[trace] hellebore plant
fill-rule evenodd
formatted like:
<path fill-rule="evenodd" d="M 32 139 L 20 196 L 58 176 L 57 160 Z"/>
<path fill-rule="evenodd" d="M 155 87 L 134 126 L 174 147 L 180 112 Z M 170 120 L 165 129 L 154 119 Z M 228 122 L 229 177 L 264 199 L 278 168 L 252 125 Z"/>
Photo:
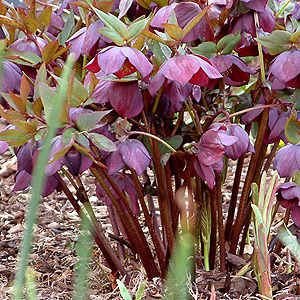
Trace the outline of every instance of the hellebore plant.
<path fill-rule="evenodd" d="M 281 177 L 293 177 L 300 169 L 300 162 L 298 156 L 300 141 L 298 113 L 300 106 L 299 66 L 300 36 L 297 24 L 299 5 L 294 1 L 289 1 L 293 8 L 288 18 L 281 18 L 283 7 L 281 1 L 273 0 L 274 6 L 257 0 L 212 1 L 171 3 L 167 1 L 139 1 L 63 2 L 59 8 L 46 3 L 42 5 L 34 1 L 26 8 L 15 8 L 0 2 L 1 96 L 0 116 L 9 124 L 0 133 L 0 153 L 13 148 L 18 162 L 14 191 L 27 189 L 33 180 L 39 155 L 45 150 L 44 141 L 49 131 L 54 108 L 60 103 L 62 109 L 49 145 L 44 187 L 41 191 L 42 196 L 48 196 L 56 190 L 64 193 L 82 219 L 88 220 L 90 232 L 101 251 L 114 283 L 120 275 L 130 280 L 125 257 L 134 257 L 143 267 L 150 281 L 155 277 L 166 277 L 169 261 L 176 249 L 175 239 L 180 232 L 188 234 L 196 245 L 201 245 L 200 254 L 193 252 L 191 259 L 200 267 L 204 256 L 204 268 L 210 270 L 219 267 L 222 272 L 233 270 L 226 256 L 226 242 L 231 254 L 243 254 L 247 234 L 251 220 L 251 183 L 259 184 L 263 173 L 273 166 Z M 106 236 L 89 200 L 91 195 L 87 190 L 84 173 L 90 173 L 95 181 L 96 195 L 107 207 L 117 246 Z M 299 200 L 297 186 L 291 182 L 277 188 L 278 203 L 292 211 L 292 217 L 298 225 Z M 235 176 L 229 201 L 228 213 L 223 212 L 223 186 L 228 166 L 236 165 Z M 67 61 L 73 56 L 75 65 L 66 78 L 62 74 Z M 241 180 L 244 163 L 248 163 L 247 173 L 243 184 Z M 177 191 L 186 191 L 187 196 L 177 197 Z M 282 140 L 285 144 L 278 152 Z M 257 222 L 257 229 L 264 223 Z"/>

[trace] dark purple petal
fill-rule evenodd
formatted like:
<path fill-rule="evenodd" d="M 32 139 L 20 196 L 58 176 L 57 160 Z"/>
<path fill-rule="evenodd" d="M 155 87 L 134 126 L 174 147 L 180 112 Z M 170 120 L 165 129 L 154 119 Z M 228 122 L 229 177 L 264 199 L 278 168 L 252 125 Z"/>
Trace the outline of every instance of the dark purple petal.
<path fill-rule="evenodd" d="M 292 17 L 297 20 L 299 20 L 300 18 L 300 3 L 298 2 L 296 2 L 295 5 L 294 9 L 292 13 Z"/>
<path fill-rule="evenodd" d="M 265 10 L 268 0 L 241 0 L 241 1 L 247 8 L 261 12 Z"/>
<path fill-rule="evenodd" d="M 218 134 L 213 130 L 209 130 L 203 134 L 198 144 L 198 152 L 197 156 L 200 164 L 205 165 L 211 165 L 215 163 L 220 160 L 223 156 L 224 154 L 224 147 L 221 142 Z"/>
<path fill-rule="evenodd" d="M 294 174 L 299 170 L 300 170 L 300 145 L 287 145 L 279 150 L 274 160 L 273 165 L 274 169 L 278 171 L 280 177 L 290 177 Z"/>
<path fill-rule="evenodd" d="M 209 166 L 204 165 L 200 164 L 198 160 L 196 158 L 194 161 L 194 167 L 196 171 L 201 178 L 207 182 L 209 188 L 212 189 L 215 183 L 215 174 L 212 168 Z"/>
<path fill-rule="evenodd" d="M 263 10 L 259 12 L 258 13 L 259 23 L 262 30 L 266 32 L 271 32 L 274 30 L 276 23 L 276 18 L 271 10 L 267 7 Z"/>
<path fill-rule="evenodd" d="M 277 79 L 283 83 L 287 83 L 289 81 L 293 79 L 300 74 L 300 51 L 298 50 L 293 50 L 289 51 L 286 51 L 278 55 L 275 59 L 270 67 L 269 72 L 271 74 L 277 78 Z"/>
<path fill-rule="evenodd" d="M 183 86 L 182 86 L 174 81 L 172 83 L 167 86 L 166 91 L 171 101 L 171 105 L 170 110 L 174 112 L 178 112 L 181 108 L 183 103 L 187 98 L 190 94 L 192 90 L 192 84 L 188 83 Z"/>
<path fill-rule="evenodd" d="M 31 175 L 24 170 L 20 171 L 18 171 L 15 176 L 15 184 L 12 190 L 13 191 L 18 191 L 23 190 L 29 186 L 31 179 Z"/>
<path fill-rule="evenodd" d="M 182 2 L 177 5 L 174 9 L 175 14 L 178 22 L 178 25 L 182 28 L 183 28 L 198 14 L 202 11 L 198 4 L 190 2 Z M 183 40 L 183 42 L 190 42 L 195 40 L 199 38 L 199 37 L 203 37 L 207 40 L 211 40 L 213 35 L 213 34 L 209 26 L 205 16 L 193 27 L 193 28 L 187 35 Z M 208 13 L 207 12 L 208 16 L 210 15 L 209 11 Z"/>
<path fill-rule="evenodd" d="M 120 151 L 118 150 L 113 152 L 109 155 L 109 156 L 106 161 L 106 165 L 108 166 L 108 174 L 110 175 L 117 172 L 122 169 L 125 165 L 123 158 Z"/>
<path fill-rule="evenodd" d="M 60 135 L 59 137 L 58 135 L 52 142 L 49 157 L 49 162 L 53 160 L 54 159 L 54 155 L 63 148 Z M 50 176 L 51 175 L 55 174 L 61 167 L 63 165 L 60 159 L 58 159 L 54 161 L 46 166 L 45 171 L 46 175 Z"/>
<path fill-rule="evenodd" d="M 173 4 L 165 6 L 159 9 L 153 18 L 150 25 L 153 27 L 163 29 L 162 23 L 168 23 L 170 17 L 172 13 L 172 12 L 177 4 L 178 3 L 173 3 Z"/>
<path fill-rule="evenodd" d="M 124 55 L 136 69 L 138 71 L 139 71 L 143 78 L 150 74 L 153 68 L 152 64 L 151 64 L 143 53 L 137 49 L 128 47 L 121 47 L 121 51 L 122 55 Z"/>
<path fill-rule="evenodd" d="M 8 150 L 9 146 L 9 144 L 8 143 L 4 141 L 0 141 L 0 154 L 2 154 L 6 151 Z"/>
<path fill-rule="evenodd" d="M 295 206 L 292 208 L 291 209 L 291 217 L 292 219 L 299 228 L 300 226 L 300 208 L 297 204 L 297 206 Z"/>
<path fill-rule="evenodd" d="M 110 46 L 101 51 L 98 55 L 97 61 L 100 68 L 103 72 L 107 75 L 115 73 L 121 69 L 126 59 L 126 58 L 122 53 L 122 47 L 112 46 Z"/>
<path fill-rule="evenodd" d="M 124 142 L 117 145 L 119 149 L 123 159 L 126 165 L 136 171 L 137 175 L 141 175 L 146 169 L 149 165 L 151 160 L 148 152 L 144 145 L 138 140 L 127 140 Z"/>
<path fill-rule="evenodd" d="M 78 176 L 82 161 L 82 154 L 78 152 L 75 148 L 71 148 L 65 155 L 64 158 L 64 162 L 67 167 L 69 171 L 73 176 Z"/>
<path fill-rule="evenodd" d="M 132 82 L 113 82 L 110 86 L 108 93 L 111 105 L 118 113 L 122 118 L 126 117 L 131 118 L 136 116 L 142 111 L 143 107 L 143 102 L 142 95 L 139 89 L 137 81 Z"/>
<path fill-rule="evenodd" d="M 84 27 L 79 30 L 72 36 L 67 40 L 66 45 L 68 45 L 70 46 L 69 51 L 75 55 L 75 59 L 78 59 L 79 57 L 82 53 L 86 33 L 87 29 L 88 28 Z"/>
<path fill-rule="evenodd" d="M 13 91 L 19 92 L 20 90 L 21 81 L 22 77 L 22 73 L 19 67 L 15 64 L 9 61 L 4 61 L 2 62 L 3 74 L 1 79 L 1 83 L 0 90 L 2 92 L 8 93 L 9 89 Z"/>
<path fill-rule="evenodd" d="M 270 110 L 270 111 L 268 123 L 270 129 L 270 133 L 268 139 L 268 143 L 273 143 L 282 139 L 286 141 L 285 135 L 284 133 L 287 120 L 290 114 L 290 112 L 283 112 L 280 114 L 278 113 L 278 109 L 274 108 Z"/>
<path fill-rule="evenodd" d="M 81 165 L 79 170 L 79 174 L 81 174 L 92 166 L 93 162 L 91 159 L 84 155 L 82 155 L 81 160 Z"/>
<path fill-rule="evenodd" d="M 58 185 L 58 183 L 57 179 L 53 176 L 46 176 L 46 177 L 43 190 L 41 195 L 42 197 L 46 197 L 53 193 Z"/>
<path fill-rule="evenodd" d="M 228 147 L 225 147 L 225 155 L 230 158 L 233 159 L 237 159 L 242 155 L 247 152 L 250 151 L 254 152 L 254 148 L 250 142 L 249 137 L 247 133 L 240 125 L 236 124 L 231 124 L 233 125 L 228 126 L 227 133 L 237 138 L 237 142 L 232 145 Z"/>
<path fill-rule="evenodd" d="M 285 200 L 297 200 L 298 203 L 300 200 L 300 186 L 297 184 L 293 182 L 285 182 L 287 183 L 280 184 L 276 189 L 276 190 L 280 197 L 279 198 L 280 200 L 284 199 Z"/>

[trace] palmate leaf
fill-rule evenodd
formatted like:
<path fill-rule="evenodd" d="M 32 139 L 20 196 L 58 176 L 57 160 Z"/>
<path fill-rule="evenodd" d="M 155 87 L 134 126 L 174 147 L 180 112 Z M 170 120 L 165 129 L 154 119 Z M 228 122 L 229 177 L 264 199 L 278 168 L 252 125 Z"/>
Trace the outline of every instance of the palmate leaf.
<path fill-rule="evenodd" d="M 129 32 L 125 24 L 120 20 L 112 14 L 107 14 L 92 6 L 92 8 L 97 15 L 102 21 L 106 26 L 108 28 L 111 30 L 113 30 L 117 33 L 125 40 L 127 40 L 129 37 Z"/>
<path fill-rule="evenodd" d="M 259 38 L 255 38 L 258 42 L 268 49 L 269 53 L 272 55 L 276 55 L 288 50 L 292 49 L 292 44 L 290 40 L 291 34 L 289 32 L 281 30 L 275 30 L 270 34 L 264 37 Z"/>

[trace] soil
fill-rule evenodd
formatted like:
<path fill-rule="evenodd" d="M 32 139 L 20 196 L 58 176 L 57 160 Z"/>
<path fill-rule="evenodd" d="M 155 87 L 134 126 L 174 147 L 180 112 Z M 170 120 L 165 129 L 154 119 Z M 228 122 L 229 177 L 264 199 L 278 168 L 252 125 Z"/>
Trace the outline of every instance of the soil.
<path fill-rule="evenodd" d="M 36 288 L 39 299 L 48 300 L 65 300 L 73 298 L 73 284 L 75 265 L 78 260 L 75 247 L 79 233 L 80 223 L 78 216 L 64 194 L 54 193 L 41 201 L 38 220 L 35 230 L 34 241 L 30 261 L 31 273 L 36 277 Z M 15 273 L 23 230 L 25 212 L 30 196 L 30 190 L 22 192 L 12 192 L 14 177 L 17 168 L 16 159 L 6 152 L 0 161 L 0 295 L 0 299 L 10 299 L 10 292 Z M 252 246 L 248 245 L 243 257 L 229 255 L 228 258 L 233 266 L 230 289 L 225 293 L 225 287 L 228 280 L 228 274 L 220 273 L 217 268 L 213 271 L 205 272 L 200 264 L 196 271 L 195 283 L 190 284 L 190 293 L 193 299 L 210 299 L 213 285 L 217 299 L 261 299 L 258 294 L 256 278 L 251 271 L 242 276 L 233 276 L 251 259 Z M 272 284 L 274 291 L 274 299 L 300 299 L 300 278 L 297 264 L 284 249 L 276 257 L 276 261 L 272 268 Z M 109 278 L 109 270 L 105 265 L 100 250 L 95 245 L 89 267 L 89 300 L 112 299 L 121 299 L 118 289 L 112 283 Z M 95 197 L 95 184 L 92 177 L 87 174 L 83 177 L 85 185 L 88 189 L 88 194 L 95 210 L 96 216 L 101 222 L 106 234 L 112 231 L 109 221 L 106 206 Z M 144 273 L 140 271 L 138 261 L 127 261 L 127 268 L 132 278 L 128 288 L 132 296 L 136 295 L 139 285 L 146 280 Z M 148 282 L 142 298 L 149 300 L 162 298 L 163 292 L 161 279 L 156 278 L 152 281 Z M 234 168 L 230 168 L 225 185 L 224 200 L 225 214 L 234 175 Z M 272 232 L 275 232 L 283 216 L 283 211 L 278 212 Z"/>

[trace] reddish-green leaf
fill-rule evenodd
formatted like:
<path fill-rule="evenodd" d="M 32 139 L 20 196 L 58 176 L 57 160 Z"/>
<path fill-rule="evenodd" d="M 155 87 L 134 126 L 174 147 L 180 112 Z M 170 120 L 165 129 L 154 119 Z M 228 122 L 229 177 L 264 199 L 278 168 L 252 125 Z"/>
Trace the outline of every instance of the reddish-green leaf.
<path fill-rule="evenodd" d="M 186 36 L 203 17 L 211 6 L 212 5 L 210 5 L 206 7 L 197 15 L 184 27 L 183 32 L 183 39 Z"/>
<path fill-rule="evenodd" d="M 11 122 L 14 120 L 26 120 L 26 119 L 23 114 L 18 111 L 11 109 L 4 109 L 4 108 L 0 106 L 0 115 L 8 121 Z"/>
<path fill-rule="evenodd" d="M 55 40 L 51 42 L 47 44 L 46 44 L 42 52 L 42 59 L 45 64 L 49 64 L 50 63 L 53 61 L 53 58 L 58 49 L 59 45 L 59 44 L 58 40 Z"/>
<path fill-rule="evenodd" d="M 12 19 L 6 16 L 2 15 L 0 15 L 0 23 L 5 25 L 9 27 L 20 29 L 23 27 L 18 23 Z"/>
<path fill-rule="evenodd" d="M 23 20 L 22 20 L 28 34 L 29 32 L 30 36 L 32 34 L 34 34 L 39 27 L 39 25 L 36 20 L 35 20 L 29 16 L 27 16 L 29 15 L 25 16 Z"/>
<path fill-rule="evenodd" d="M 25 102 L 25 110 L 26 108 L 26 104 L 28 96 L 31 90 L 31 87 L 25 75 L 22 76 L 20 91 L 20 95 L 21 99 Z"/>
<path fill-rule="evenodd" d="M 182 28 L 177 25 L 173 24 L 166 23 L 162 24 L 166 31 L 169 36 L 173 39 L 177 41 L 181 41 L 183 38 L 184 32 Z"/>
<path fill-rule="evenodd" d="M 6 7 L 5 6 L 1 0 L 0 3 L 0 15 L 6 15 L 7 11 Z"/>
<path fill-rule="evenodd" d="M 39 22 L 40 28 L 41 30 L 45 28 L 48 28 L 51 21 L 52 12 L 52 8 L 53 7 L 49 6 L 42 10 L 37 19 L 38 24 Z"/>
<path fill-rule="evenodd" d="M 9 94 L 11 99 L 15 105 L 18 111 L 19 109 L 20 113 L 24 114 L 26 111 L 26 106 L 27 98 L 25 101 L 20 97 L 16 95 L 10 90 L 9 89 Z"/>

